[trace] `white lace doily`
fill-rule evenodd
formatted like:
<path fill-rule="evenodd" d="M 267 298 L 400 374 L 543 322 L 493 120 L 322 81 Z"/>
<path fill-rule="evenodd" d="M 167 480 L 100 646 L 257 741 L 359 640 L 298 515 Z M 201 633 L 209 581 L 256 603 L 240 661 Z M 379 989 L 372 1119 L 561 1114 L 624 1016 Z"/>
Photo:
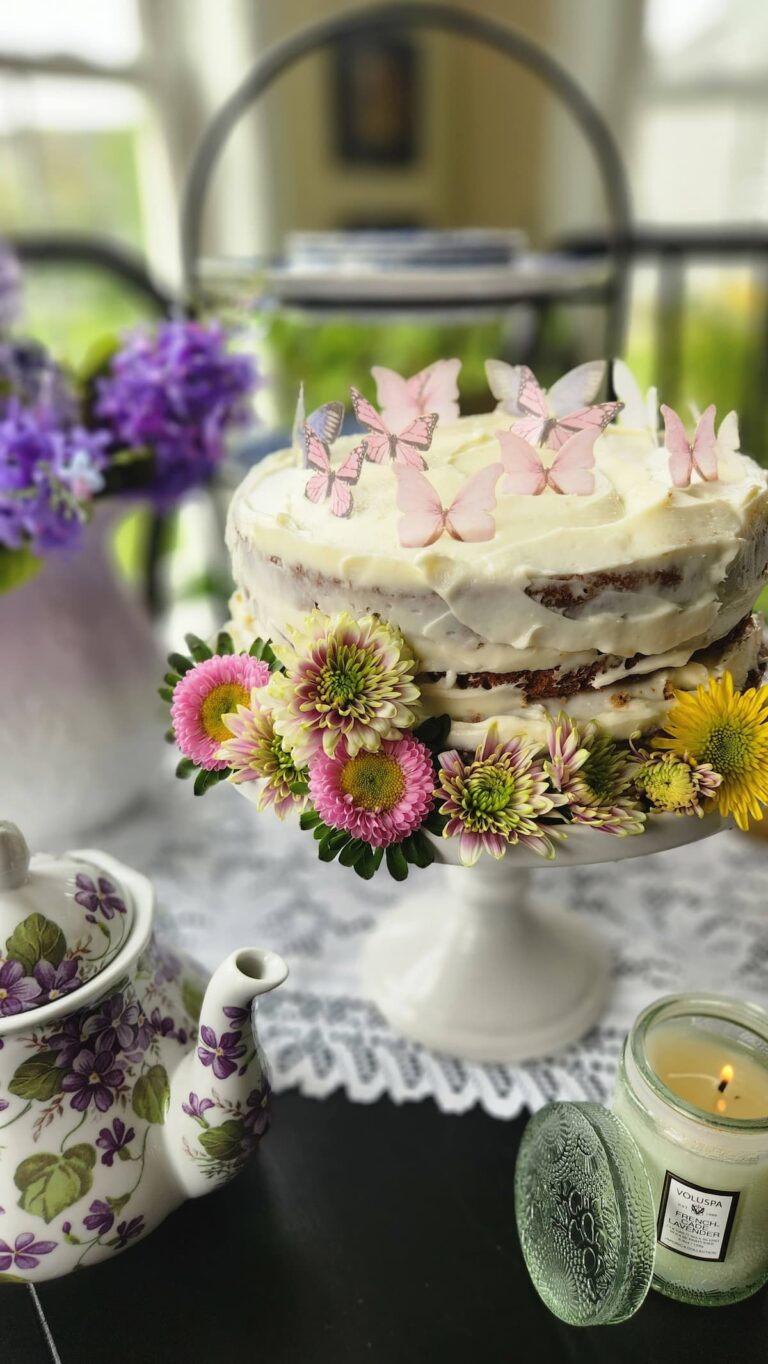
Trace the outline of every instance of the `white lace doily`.
<path fill-rule="evenodd" d="M 102 848 L 149 873 L 185 947 L 211 968 L 237 946 L 256 945 L 275 949 L 287 959 L 291 973 L 287 984 L 261 1002 L 259 1031 L 271 1061 L 275 1090 L 297 1087 L 307 1096 L 321 1097 L 342 1086 L 352 1100 L 371 1101 L 385 1094 L 397 1102 L 432 1097 L 444 1111 L 461 1112 L 478 1103 L 493 1115 L 506 1118 L 555 1098 L 609 1099 L 621 1041 L 638 1011 L 656 996 L 682 989 L 716 990 L 768 1005 L 768 844 L 730 832 L 676 851 L 597 867 L 537 870 L 537 890 L 591 920 L 614 950 L 614 989 L 604 1021 L 579 1044 L 550 1059 L 518 1066 L 476 1065 L 432 1054 L 396 1035 L 362 993 L 360 963 L 366 936 L 399 894 L 400 887 L 383 874 L 367 884 L 342 867 L 319 864 L 312 835 L 257 812 L 234 791 L 221 787 L 196 800 L 189 786 L 171 779 L 133 815 L 97 837 Z M 436 867 L 411 876 L 440 874 Z"/>

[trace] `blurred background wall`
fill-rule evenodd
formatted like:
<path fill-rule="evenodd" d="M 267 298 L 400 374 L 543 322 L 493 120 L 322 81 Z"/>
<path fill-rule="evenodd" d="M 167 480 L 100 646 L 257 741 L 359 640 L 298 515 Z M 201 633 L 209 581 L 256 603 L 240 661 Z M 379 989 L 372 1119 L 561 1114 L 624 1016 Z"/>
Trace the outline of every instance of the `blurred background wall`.
<path fill-rule="evenodd" d="M 323 51 L 303 60 L 241 121 L 216 170 L 204 216 L 202 248 L 207 256 L 249 256 L 279 251 L 289 230 L 373 226 L 497 226 L 521 228 L 535 246 L 605 229 L 605 208 L 593 162 L 580 133 L 536 78 L 482 46 L 448 35 L 417 32 L 408 38 L 412 78 L 406 87 L 381 88 L 382 72 L 344 64 L 345 54 Z M 633 263 L 630 356 L 645 379 L 664 366 L 674 385 L 745 409 L 753 446 L 764 440 L 755 398 L 739 390 L 744 368 L 761 369 L 768 332 L 765 282 L 768 248 L 763 249 L 768 203 L 768 9 L 761 0 L 459 0 L 465 9 L 514 25 L 569 69 L 607 120 L 626 163 L 637 225 L 655 234 L 747 232 L 758 244 L 748 252 L 698 253 L 686 261 L 685 306 L 666 326 L 665 296 L 680 304 L 679 255 L 638 253 Z M 319 19 L 361 8 L 357 0 L 50 0 L 0 6 L 0 232 L 96 231 L 143 251 L 160 280 L 179 284 L 178 218 L 182 188 L 202 132 L 223 100 L 269 45 Z M 130 319 L 136 309 L 108 281 L 83 272 L 66 277 L 39 269 L 29 278 L 28 325 L 79 358 L 100 318 L 112 328 Z M 409 98 L 414 143 L 409 158 L 365 164 L 342 151 L 345 106 L 354 97 L 373 140 L 390 135 L 385 123 L 401 98 Z M 671 357 L 668 332 L 679 342 L 677 360 Z"/>

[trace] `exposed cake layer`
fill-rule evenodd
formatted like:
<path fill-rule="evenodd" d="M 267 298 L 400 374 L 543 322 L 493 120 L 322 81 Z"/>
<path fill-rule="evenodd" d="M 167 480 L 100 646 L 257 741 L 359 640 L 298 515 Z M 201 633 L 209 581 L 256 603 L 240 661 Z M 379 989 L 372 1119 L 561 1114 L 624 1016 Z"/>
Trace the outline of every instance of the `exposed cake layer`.
<path fill-rule="evenodd" d="M 452 742 L 461 748 L 474 748 L 491 719 L 505 738 L 518 734 L 543 742 L 548 716 L 565 709 L 575 721 L 594 721 L 615 737 L 628 738 L 637 731 L 647 733 L 661 727 L 676 690 L 692 690 L 729 670 L 737 687 L 755 684 L 762 669 L 763 629 L 762 619 L 752 614 L 725 638 L 698 652 L 680 666 L 669 665 L 647 672 L 633 673 L 630 660 L 626 660 L 622 676 L 618 668 L 592 673 L 577 687 L 577 674 L 557 680 L 555 669 L 550 674 L 526 674 L 509 677 L 447 674 L 421 678 L 422 702 L 426 713 L 452 715 Z"/>
<path fill-rule="evenodd" d="M 367 465 L 355 493 L 355 512 L 348 521 L 332 517 L 326 505 L 312 505 L 303 494 L 308 476 L 291 450 L 274 455 L 252 470 L 232 500 L 227 535 L 238 592 L 232 607 L 245 632 L 254 627 L 279 639 L 316 605 L 327 611 L 376 612 L 399 625 L 426 672 L 511 673 L 558 669 L 564 674 L 633 658 L 632 675 L 684 668 L 693 654 L 727 635 L 751 609 L 768 564 L 768 496 L 765 472 L 744 455 L 720 455 L 720 480 L 678 489 L 669 486 L 667 455 L 642 434 L 609 428 L 596 444 L 596 488 L 592 496 L 498 496 L 496 538 L 484 544 L 464 544 L 444 536 L 428 549 L 405 550 L 398 542 L 394 479 L 390 467 Z M 429 477 L 447 506 L 467 476 L 499 456 L 494 432 L 508 421 L 495 413 L 438 427 L 429 456 Z M 349 439 L 334 446 L 335 461 L 353 447 Z"/>

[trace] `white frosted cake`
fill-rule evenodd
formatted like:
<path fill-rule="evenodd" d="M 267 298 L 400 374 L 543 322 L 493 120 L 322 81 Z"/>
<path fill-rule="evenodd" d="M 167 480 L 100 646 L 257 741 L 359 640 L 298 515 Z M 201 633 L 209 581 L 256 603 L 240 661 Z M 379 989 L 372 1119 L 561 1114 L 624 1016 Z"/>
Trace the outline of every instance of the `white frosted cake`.
<path fill-rule="evenodd" d="M 419 662 L 423 706 L 428 713 L 451 715 L 453 745 L 472 750 L 491 718 L 504 738 L 521 733 L 541 741 L 546 716 L 565 708 L 575 720 L 594 720 L 617 738 L 652 731 L 662 723 L 674 688 L 686 690 L 728 670 L 737 689 L 756 682 L 763 629 L 751 610 L 768 568 L 768 493 L 765 473 L 752 459 L 731 450 L 719 451 L 716 480 L 693 479 L 687 488 L 671 485 L 668 452 L 644 431 L 609 425 L 594 445 L 594 491 L 588 495 L 513 495 L 498 491 L 493 539 L 468 544 L 444 535 L 426 548 L 404 548 L 398 530 L 397 484 L 390 462 L 367 463 L 354 490 L 354 515 L 332 516 L 327 502 L 313 503 L 306 495 L 308 471 L 298 450 L 279 451 L 252 469 L 232 499 L 227 535 L 236 587 L 231 610 L 237 645 L 245 649 L 256 635 L 281 643 L 315 606 L 330 614 L 345 610 L 358 617 L 374 612 L 399 627 Z M 468 477 L 499 458 L 498 430 L 510 421 L 497 411 L 438 424 L 428 452 L 428 478 L 446 507 Z M 333 463 L 337 467 L 361 440 L 354 436 L 333 445 Z M 544 464 L 555 456 L 542 450 Z"/>

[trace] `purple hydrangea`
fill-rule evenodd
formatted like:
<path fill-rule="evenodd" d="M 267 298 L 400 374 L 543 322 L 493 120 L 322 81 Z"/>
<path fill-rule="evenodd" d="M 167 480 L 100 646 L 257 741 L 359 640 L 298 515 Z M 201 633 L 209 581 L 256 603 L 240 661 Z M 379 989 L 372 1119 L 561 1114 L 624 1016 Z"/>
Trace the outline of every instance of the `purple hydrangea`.
<path fill-rule="evenodd" d="M 8 331 L 17 320 L 21 312 L 22 294 L 22 274 L 20 264 L 17 257 L 7 244 L 0 242 L 0 332 Z"/>
<path fill-rule="evenodd" d="M 13 1266 L 22 1270 L 31 1270 L 38 1267 L 40 1256 L 51 1253 L 56 1247 L 57 1243 L 53 1241 L 36 1241 L 34 1232 L 26 1232 L 17 1235 L 13 1249 L 4 1241 L 0 1239 L 0 1272 L 6 1272 Z"/>
<path fill-rule="evenodd" d="M 101 472 L 106 463 L 106 438 L 101 434 L 89 433 L 80 428 L 58 429 L 33 412 L 24 410 L 14 398 L 0 419 L 0 548 L 17 549 L 26 544 L 36 552 L 76 544 L 80 538 L 85 515 L 85 504 L 103 484 Z"/>
<path fill-rule="evenodd" d="M 198 1047 L 198 1057 L 204 1066 L 212 1067 L 214 1075 L 221 1080 L 225 1079 L 237 1070 L 237 1062 L 246 1052 L 246 1046 L 241 1041 L 241 1032 L 223 1033 L 218 1040 L 215 1033 L 208 1025 L 202 1025 L 200 1032 L 202 1045 Z"/>
<path fill-rule="evenodd" d="M 41 986 L 33 976 L 27 976 L 21 962 L 14 960 L 7 960 L 0 967 L 0 1017 L 19 1014 L 40 1002 Z"/>
<path fill-rule="evenodd" d="M 95 1143 L 104 1153 L 101 1157 L 101 1163 L 108 1167 L 112 1167 L 114 1158 L 135 1138 L 135 1128 L 127 1127 L 120 1118 L 115 1118 L 110 1128 L 101 1129 Z"/>
<path fill-rule="evenodd" d="M 29 410 L 52 427 L 71 427 L 77 424 L 79 413 L 78 402 L 73 384 L 68 374 L 55 362 L 46 348 L 36 341 L 26 338 L 0 341 L 0 413 L 4 414 L 14 399 L 22 408 Z M 0 311 L 2 308 L 2 281 L 0 277 Z"/>
<path fill-rule="evenodd" d="M 97 383 L 96 418 L 103 423 L 116 447 L 150 450 L 154 460 L 150 489 L 159 503 L 169 503 L 189 489 L 207 481 L 224 455 L 224 437 L 228 428 L 248 420 L 247 398 L 257 386 L 257 372 L 249 356 L 228 352 L 226 332 L 219 326 L 179 320 L 160 324 L 152 333 L 140 328 L 129 335 L 112 360 L 109 373 Z"/>

